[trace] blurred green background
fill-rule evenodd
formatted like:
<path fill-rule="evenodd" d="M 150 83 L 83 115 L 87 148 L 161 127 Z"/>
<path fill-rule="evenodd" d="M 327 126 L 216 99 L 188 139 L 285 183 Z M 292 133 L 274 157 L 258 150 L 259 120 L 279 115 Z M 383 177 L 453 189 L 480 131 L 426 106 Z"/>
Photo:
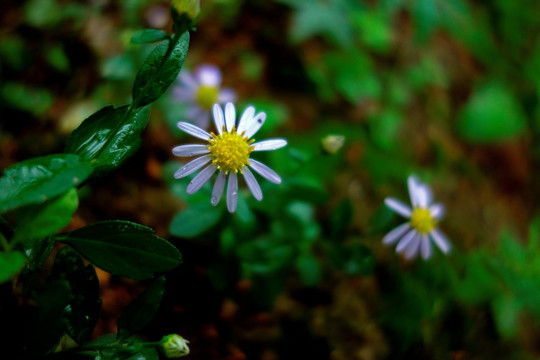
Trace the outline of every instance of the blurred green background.
<path fill-rule="evenodd" d="M 265 198 L 258 204 L 244 189 L 235 215 L 228 214 L 222 204 L 214 209 L 210 204 L 210 184 L 191 197 L 184 194 L 189 179 L 174 180 L 171 175 L 181 164 L 171 154 L 172 146 L 191 141 L 175 128 L 186 109 L 169 94 L 155 103 L 140 151 L 119 170 L 80 189 L 81 204 L 71 228 L 110 218 L 132 220 L 154 228 L 158 235 L 172 240 L 184 255 L 185 263 L 169 280 L 169 293 L 156 319 L 142 336 L 157 337 L 167 329 L 191 340 L 192 359 L 505 359 L 536 359 L 540 358 L 540 224 L 537 216 L 540 114 L 540 2 L 536 0 L 463 1 L 459 0 L 201 0 L 202 16 L 192 37 L 185 67 L 189 71 L 206 62 L 221 68 L 225 85 L 238 93 L 237 111 L 251 103 L 269 117 L 257 137 L 287 137 L 290 146 L 257 158 L 274 168 L 284 180 L 280 186 L 261 181 Z M 131 45 L 131 34 L 143 28 L 172 28 L 167 1 L 129 0 L 120 1 L 4 0 L 0 6 L 0 163 L 2 169 L 24 159 L 62 151 L 67 137 L 85 118 L 105 105 L 129 103 L 134 75 L 153 45 Z M 380 243 L 383 235 L 401 221 L 382 205 L 386 195 L 407 200 L 405 180 L 413 172 L 432 186 L 436 199 L 447 206 L 447 218 L 439 225 L 453 243 L 453 252 L 447 257 L 438 252 L 430 261 L 407 262 Z M 112 331 L 117 316 L 138 285 L 100 273 L 104 309 L 95 336 Z M 345 136 L 344 146 L 333 153 L 322 145 L 328 135 Z"/>

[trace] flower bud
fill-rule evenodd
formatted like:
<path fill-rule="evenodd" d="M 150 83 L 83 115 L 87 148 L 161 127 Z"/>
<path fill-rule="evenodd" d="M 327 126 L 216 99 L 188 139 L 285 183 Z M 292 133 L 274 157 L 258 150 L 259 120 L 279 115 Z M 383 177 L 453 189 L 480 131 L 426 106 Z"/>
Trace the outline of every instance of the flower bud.
<path fill-rule="evenodd" d="M 178 15 L 182 16 L 184 13 L 192 21 L 196 20 L 200 13 L 200 0 L 173 0 L 171 6 L 176 11 Z"/>
<path fill-rule="evenodd" d="M 177 358 L 185 356 L 189 354 L 190 352 L 188 345 L 189 341 L 188 341 L 181 336 L 176 334 L 170 334 L 162 338 L 160 342 L 164 353 L 167 358 Z"/>
<path fill-rule="evenodd" d="M 344 145 L 345 137 L 341 135 L 328 135 L 321 140 L 323 150 L 328 153 L 333 155 L 337 153 L 343 146 Z"/>

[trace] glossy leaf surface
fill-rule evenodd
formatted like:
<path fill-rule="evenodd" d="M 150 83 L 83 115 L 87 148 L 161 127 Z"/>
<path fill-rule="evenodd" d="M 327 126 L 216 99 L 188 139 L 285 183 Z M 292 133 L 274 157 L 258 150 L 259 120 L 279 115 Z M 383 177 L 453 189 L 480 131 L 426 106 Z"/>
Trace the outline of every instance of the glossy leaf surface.
<path fill-rule="evenodd" d="M 144 106 L 158 99 L 169 87 L 176 78 L 183 64 L 188 49 L 189 41 L 189 33 L 185 32 L 173 48 L 169 48 L 170 41 L 163 41 L 152 51 L 140 69 L 135 80 L 133 88 L 133 95 L 134 103 L 139 107 Z"/>
<path fill-rule="evenodd" d="M 83 256 L 100 268 L 113 274 L 134 279 L 147 279 L 157 272 L 167 271 L 181 264 L 182 257 L 179 251 L 171 244 L 162 238 L 155 236 L 152 229 L 132 222 L 116 220 L 99 222 L 72 232 L 55 236 L 56 240 L 63 242 L 73 247 Z"/>
<path fill-rule="evenodd" d="M 30 159 L 19 163 L 5 170 L 5 174 L 0 180 L 0 211 L 7 211 L 25 205 L 42 203 L 54 197 L 59 195 L 80 184 L 92 173 L 93 169 L 92 165 L 87 161 L 74 154 L 58 154 Z"/>
<path fill-rule="evenodd" d="M 65 315 L 68 320 L 68 333 L 77 343 L 82 344 L 89 338 L 94 328 L 98 318 L 101 306 L 101 300 L 99 294 L 99 282 L 94 267 L 91 265 L 85 266 L 84 262 L 77 252 L 69 247 L 63 247 L 56 256 L 54 266 L 51 275 L 53 279 L 65 280 L 70 284 L 72 294 L 70 302 L 65 311 Z"/>
<path fill-rule="evenodd" d="M 144 108 L 133 111 L 129 111 L 129 106 L 124 106 L 117 108 L 111 106 L 107 106 L 89 117 L 72 133 L 67 142 L 65 151 L 79 155 L 83 159 L 90 160 L 94 166 L 98 171 L 106 171 L 117 167 L 137 150 L 141 142 L 140 136 L 148 123 L 149 115 L 149 108 Z"/>

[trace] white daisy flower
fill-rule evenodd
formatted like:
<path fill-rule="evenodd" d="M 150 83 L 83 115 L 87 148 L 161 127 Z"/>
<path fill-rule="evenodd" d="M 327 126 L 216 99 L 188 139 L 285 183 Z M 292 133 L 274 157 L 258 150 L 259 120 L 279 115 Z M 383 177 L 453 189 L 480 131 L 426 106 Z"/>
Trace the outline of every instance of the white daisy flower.
<path fill-rule="evenodd" d="M 215 103 L 213 107 L 213 116 L 218 135 L 206 131 L 192 124 L 185 122 L 180 122 L 176 125 L 183 131 L 197 138 L 207 141 L 207 144 L 196 144 L 176 146 L 172 151 L 174 155 L 182 157 L 199 156 L 175 172 L 174 177 L 178 179 L 188 176 L 199 169 L 204 168 L 189 184 L 186 190 L 188 194 L 192 194 L 199 190 L 212 176 L 215 172 L 219 172 L 214 185 L 211 200 L 212 205 L 216 206 L 222 197 L 227 176 L 228 180 L 226 198 L 228 211 L 232 213 L 236 210 L 238 195 L 238 173 L 242 174 L 252 194 L 259 202 L 263 196 L 261 189 L 250 168 L 268 180 L 277 184 L 281 183 L 281 179 L 277 173 L 262 163 L 250 158 L 251 152 L 275 150 L 287 146 L 287 141 L 279 138 L 265 140 L 257 142 L 250 138 L 262 127 L 267 115 L 263 112 L 255 113 L 255 108 L 251 106 L 245 108 L 237 127 L 235 106 L 231 103 L 226 103 L 224 115 L 221 107 Z"/>
<path fill-rule="evenodd" d="M 182 70 L 179 76 L 179 84 L 173 88 L 172 93 L 174 98 L 181 102 L 186 103 L 188 107 L 185 115 L 186 119 L 194 123 L 201 128 L 207 129 L 210 124 L 210 113 L 214 103 L 223 104 L 227 102 L 232 102 L 236 100 L 236 95 L 235 91 L 229 88 L 221 88 L 222 75 L 218 67 L 208 64 L 203 64 L 196 68 L 193 74 L 189 73 L 188 71 Z"/>
<path fill-rule="evenodd" d="M 433 242 L 443 253 L 447 254 L 451 249 L 451 244 L 444 234 L 436 228 L 437 223 L 444 217 L 445 209 L 443 205 L 439 203 L 432 203 L 432 197 L 431 190 L 427 185 L 422 183 L 414 176 L 408 177 L 408 187 L 412 208 L 398 200 L 391 197 L 385 198 L 385 205 L 400 215 L 410 220 L 409 221 L 397 227 L 388 233 L 383 239 L 383 244 L 389 246 L 399 241 L 396 248 L 396 253 L 403 253 L 408 260 L 414 259 L 420 252 L 423 259 L 427 259 L 431 257 L 433 252 L 431 242 Z"/>

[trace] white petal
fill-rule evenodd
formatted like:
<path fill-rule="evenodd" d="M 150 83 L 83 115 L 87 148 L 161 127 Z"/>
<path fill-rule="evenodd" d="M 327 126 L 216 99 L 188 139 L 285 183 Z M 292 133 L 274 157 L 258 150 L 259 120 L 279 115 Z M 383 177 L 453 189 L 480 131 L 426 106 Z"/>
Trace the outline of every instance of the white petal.
<path fill-rule="evenodd" d="M 276 184 L 280 184 L 281 183 L 281 179 L 279 175 L 273 170 L 267 166 L 255 160 L 250 158 L 249 161 L 250 163 L 250 167 L 262 176 L 268 180 Z"/>
<path fill-rule="evenodd" d="M 208 147 L 207 145 L 197 144 L 188 144 L 190 145 L 185 145 L 177 146 L 172 149 L 172 153 L 177 156 L 182 157 L 188 157 L 209 153 Z"/>
<path fill-rule="evenodd" d="M 189 175 L 202 167 L 208 163 L 211 159 L 209 155 L 204 155 L 191 161 L 185 165 L 175 172 L 174 177 L 174 178 L 179 179 Z"/>
<path fill-rule="evenodd" d="M 234 104 L 229 102 L 225 106 L 225 117 L 226 127 L 228 132 L 231 132 L 233 127 L 235 124 L 236 120 L 236 116 Z"/>
<path fill-rule="evenodd" d="M 255 114 L 255 108 L 252 106 L 248 106 L 244 111 L 239 122 L 238 129 L 237 127 L 237 132 L 240 134 L 247 129 L 247 127 L 251 122 L 251 121 Z"/>
<path fill-rule="evenodd" d="M 426 260 L 430 258 L 432 254 L 432 250 L 431 241 L 428 236 L 428 235 L 423 234 L 425 235 L 422 235 L 421 250 L 421 254 L 423 259 Z"/>
<path fill-rule="evenodd" d="M 201 171 L 189 184 L 186 190 L 187 194 L 193 194 L 199 190 L 211 177 L 215 172 L 217 170 L 217 166 L 213 164 L 210 164 L 210 165 Z"/>
<path fill-rule="evenodd" d="M 233 89 L 227 88 L 222 88 L 219 93 L 218 96 L 218 101 L 221 103 L 232 102 L 236 101 L 237 97 L 236 93 Z"/>
<path fill-rule="evenodd" d="M 432 199 L 431 190 L 428 186 L 423 184 L 419 184 L 416 188 L 416 196 L 417 206 L 423 208 L 424 208 L 428 207 Z"/>
<path fill-rule="evenodd" d="M 410 227 L 410 224 L 407 222 L 395 228 L 388 233 L 382 240 L 383 244 L 387 246 L 392 245 L 400 239 Z"/>
<path fill-rule="evenodd" d="M 261 127 L 266 119 L 266 113 L 262 112 L 261 112 L 257 114 L 247 126 L 246 130 L 245 131 L 245 135 L 247 138 L 251 138 Z"/>
<path fill-rule="evenodd" d="M 418 234 L 416 230 L 412 229 L 404 235 L 398 244 L 396 248 L 396 253 L 400 253 L 405 250 L 414 238 L 418 236 Z"/>
<path fill-rule="evenodd" d="M 202 129 L 192 124 L 185 122 L 179 122 L 177 125 L 179 129 L 195 137 L 199 138 L 203 140 L 209 140 L 211 136 L 210 135 L 209 133 Z"/>
<path fill-rule="evenodd" d="M 441 203 L 438 203 L 431 205 L 429 208 L 430 213 L 432 217 L 438 220 L 443 218 L 445 215 L 445 209 L 444 205 L 440 204 Z"/>
<path fill-rule="evenodd" d="M 215 87 L 219 87 L 221 83 L 222 79 L 221 72 L 217 66 L 205 64 L 198 67 L 195 72 L 195 75 L 199 82 L 201 84 L 205 86 Z"/>
<path fill-rule="evenodd" d="M 384 201 L 387 207 L 388 207 L 399 214 L 407 218 L 410 218 L 411 214 L 412 211 L 410 207 L 402 202 L 392 197 L 387 197 Z"/>
<path fill-rule="evenodd" d="M 429 234 L 434 242 L 439 248 L 443 253 L 447 254 L 451 249 L 451 245 L 449 241 L 443 233 L 437 229 L 433 229 Z"/>
<path fill-rule="evenodd" d="M 416 176 L 412 175 L 408 177 L 407 181 L 409 194 L 412 206 L 416 207 L 418 206 L 417 195 L 417 185 L 419 182 Z"/>
<path fill-rule="evenodd" d="M 420 249 L 421 239 L 421 237 L 418 233 L 418 235 L 414 237 L 410 244 L 407 247 L 404 252 L 405 252 L 405 258 L 409 260 L 410 260 L 414 259 L 417 255 Z"/>
<path fill-rule="evenodd" d="M 230 213 L 234 213 L 236 209 L 238 200 L 238 184 L 237 175 L 235 172 L 231 171 L 229 174 L 227 188 L 227 206 L 228 210 Z"/>
<path fill-rule="evenodd" d="M 270 139 L 258 142 L 257 142 L 251 145 L 255 146 L 253 151 L 264 151 L 275 150 L 283 147 L 287 145 L 287 141 L 284 139 Z"/>
<path fill-rule="evenodd" d="M 256 200 L 261 201 L 263 197 L 262 191 L 256 179 L 247 166 L 242 169 L 243 170 L 243 174 L 248 187 L 255 198 Z"/>
<path fill-rule="evenodd" d="M 219 104 L 214 104 L 213 107 L 213 113 L 214 121 L 218 134 L 222 134 L 224 125 L 224 123 L 225 125 L 223 112 Z"/>
<path fill-rule="evenodd" d="M 216 180 L 214 184 L 211 200 L 211 205 L 216 206 L 219 202 L 222 196 L 224 189 L 226 179 L 226 175 L 224 171 L 220 171 Z"/>

